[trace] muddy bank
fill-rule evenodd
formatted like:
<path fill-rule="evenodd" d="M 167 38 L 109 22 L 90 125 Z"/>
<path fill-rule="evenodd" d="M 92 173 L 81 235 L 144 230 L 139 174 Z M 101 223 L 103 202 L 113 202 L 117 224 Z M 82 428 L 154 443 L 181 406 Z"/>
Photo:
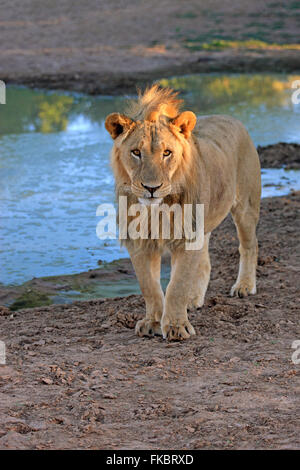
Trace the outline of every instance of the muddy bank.
<path fill-rule="evenodd" d="M 292 341 L 300 339 L 299 316 L 299 266 L 300 192 L 286 197 L 263 199 L 258 235 L 259 240 L 258 295 L 244 299 L 228 298 L 229 290 L 236 277 L 238 265 L 237 239 L 233 225 L 229 218 L 213 233 L 211 243 L 212 275 L 204 307 L 189 313 L 198 335 L 185 343 L 168 343 L 157 337 L 150 339 L 136 337 L 133 330 L 136 320 L 144 316 L 144 300 L 137 294 L 126 298 L 105 299 L 14 311 L 2 309 L 0 322 L 1 336 L 7 346 L 7 366 L 0 366 L 0 448 L 49 449 L 91 448 L 98 449 L 250 449 L 300 449 L 298 409 L 299 395 L 299 366 L 292 362 Z"/>
<path fill-rule="evenodd" d="M 50 305 L 54 303 L 69 303 L 77 299 L 86 299 L 102 297 L 113 297 L 119 294 L 122 286 L 137 284 L 133 268 L 129 259 L 120 259 L 110 263 L 106 263 L 99 260 L 99 268 L 94 269 L 76 274 L 35 278 L 18 286 L 0 286 L 0 306 L 9 306 L 12 311 L 22 308 L 32 307 L 44 305 Z"/>
<path fill-rule="evenodd" d="M 300 145 L 293 143 L 283 143 L 281 142 L 276 144 L 265 146 L 258 146 L 257 150 L 259 155 L 262 168 L 281 168 L 283 167 L 287 169 L 300 169 Z"/>
<path fill-rule="evenodd" d="M 220 52 L 208 52 L 189 54 L 184 54 L 176 59 L 159 60 L 157 65 L 154 57 L 151 63 L 141 63 L 139 68 L 134 69 L 139 61 L 135 56 L 121 60 L 127 62 L 128 70 L 118 70 L 118 63 L 110 64 L 109 70 L 103 70 L 103 56 L 98 57 L 99 63 L 98 71 L 85 72 L 75 68 L 74 72 L 52 72 L 38 71 L 33 73 L 25 72 L 0 70 L 1 79 L 7 84 L 15 84 L 38 88 L 65 90 L 85 93 L 93 95 L 118 95 L 136 93 L 137 88 L 143 88 L 153 82 L 162 78 L 198 73 L 253 73 L 257 72 L 284 73 L 300 73 L 300 56 L 299 51 L 257 51 L 253 52 L 224 51 Z M 132 68 L 130 65 L 132 60 Z"/>

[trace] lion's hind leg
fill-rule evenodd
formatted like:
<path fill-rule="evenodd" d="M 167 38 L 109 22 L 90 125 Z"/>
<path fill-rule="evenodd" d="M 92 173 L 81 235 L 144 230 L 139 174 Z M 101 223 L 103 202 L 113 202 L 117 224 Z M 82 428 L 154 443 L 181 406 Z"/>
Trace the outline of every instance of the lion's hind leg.
<path fill-rule="evenodd" d="M 258 245 L 256 235 L 256 227 L 259 216 L 259 201 L 256 197 L 252 202 L 250 197 L 245 203 L 238 203 L 231 211 L 236 228 L 240 244 L 239 245 L 240 260 L 237 280 L 231 290 L 231 296 L 237 296 L 242 297 L 256 293 L 256 272 L 258 249 Z"/>

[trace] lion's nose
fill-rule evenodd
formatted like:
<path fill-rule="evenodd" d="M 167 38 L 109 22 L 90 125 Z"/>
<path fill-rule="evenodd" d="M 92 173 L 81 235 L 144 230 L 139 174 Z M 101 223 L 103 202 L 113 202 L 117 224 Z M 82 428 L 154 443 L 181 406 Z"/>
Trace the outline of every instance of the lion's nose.
<path fill-rule="evenodd" d="M 154 193 L 154 192 L 162 186 L 162 184 L 158 186 L 152 187 L 154 186 L 149 186 L 145 185 L 142 183 L 141 183 L 143 187 L 149 191 L 151 195 L 152 198 Z"/>

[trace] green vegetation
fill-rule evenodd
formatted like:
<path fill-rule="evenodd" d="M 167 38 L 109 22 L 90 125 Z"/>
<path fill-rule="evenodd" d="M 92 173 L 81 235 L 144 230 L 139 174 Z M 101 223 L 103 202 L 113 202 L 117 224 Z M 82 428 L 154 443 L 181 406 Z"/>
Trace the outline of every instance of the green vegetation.
<path fill-rule="evenodd" d="M 193 12 L 189 11 L 181 14 L 178 14 L 174 15 L 178 18 L 185 19 L 192 19 L 197 18 L 198 15 Z"/>
<path fill-rule="evenodd" d="M 27 290 L 29 291 L 25 292 L 19 297 L 16 300 L 11 306 L 10 304 L 10 310 L 14 311 L 25 308 L 30 308 L 44 306 L 51 305 L 52 303 L 51 299 L 46 294 L 33 290 Z"/>
<path fill-rule="evenodd" d="M 291 3 L 285 6 L 288 8 L 291 9 L 300 9 L 300 1 L 295 1 Z"/>
<path fill-rule="evenodd" d="M 238 40 L 238 41 L 223 39 L 214 39 L 209 42 L 203 42 L 198 38 L 185 40 L 185 47 L 192 51 L 207 50 L 241 49 L 244 50 L 300 50 L 300 44 L 284 44 L 270 43 L 257 39 Z"/>

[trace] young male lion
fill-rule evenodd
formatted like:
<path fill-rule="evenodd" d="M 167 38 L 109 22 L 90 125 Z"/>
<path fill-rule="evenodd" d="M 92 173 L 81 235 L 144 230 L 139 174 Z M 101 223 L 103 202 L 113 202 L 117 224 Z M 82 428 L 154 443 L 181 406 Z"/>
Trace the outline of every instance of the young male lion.
<path fill-rule="evenodd" d="M 245 296 L 256 293 L 256 266 L 258 249 L 256 235 L 256 227 L 259 217 L 261 187 L 259 158 L 255 147 L 244 126 L 237 120 L 229 116 L 215 115 L 197 118 L 191 111 L 179 112 L 180 101 L 172 90 L 160 88 L 155 84 L 132 103 L 125 114 L 113 113 L 106 118 L 105 126 L 114 140 L 112 155 L 112 165 L 115 177 L 117 196 L 126 195 L 130 204 L 140 202 L 150 207 L 152 203 L 181 204 L 204 204 L 204 245 L 202 249 L 190 251 L 185 249 L 185 240 L 172 239 L 142 240 L 126 239 L 125 244 L 129 252 L 146 304 L 146 317 L 136 324 L 136 333 L 141 336 L 160 334 L 169 339 L 185 339 L 196 333 L 188 319 L 187 310 L 188 305 L 202 307 L 210 275 L 210 263 L 208 247 L 210 234 L 222 221 L 230 211 L 238 232 L 240 259 L 238 278 L 231 290 L 231 295 Z M 160 282 L 160 270 L 161 256 L 164 250 L 170 251 L 172 268 L 170 281 L 164 297 Z"/>

